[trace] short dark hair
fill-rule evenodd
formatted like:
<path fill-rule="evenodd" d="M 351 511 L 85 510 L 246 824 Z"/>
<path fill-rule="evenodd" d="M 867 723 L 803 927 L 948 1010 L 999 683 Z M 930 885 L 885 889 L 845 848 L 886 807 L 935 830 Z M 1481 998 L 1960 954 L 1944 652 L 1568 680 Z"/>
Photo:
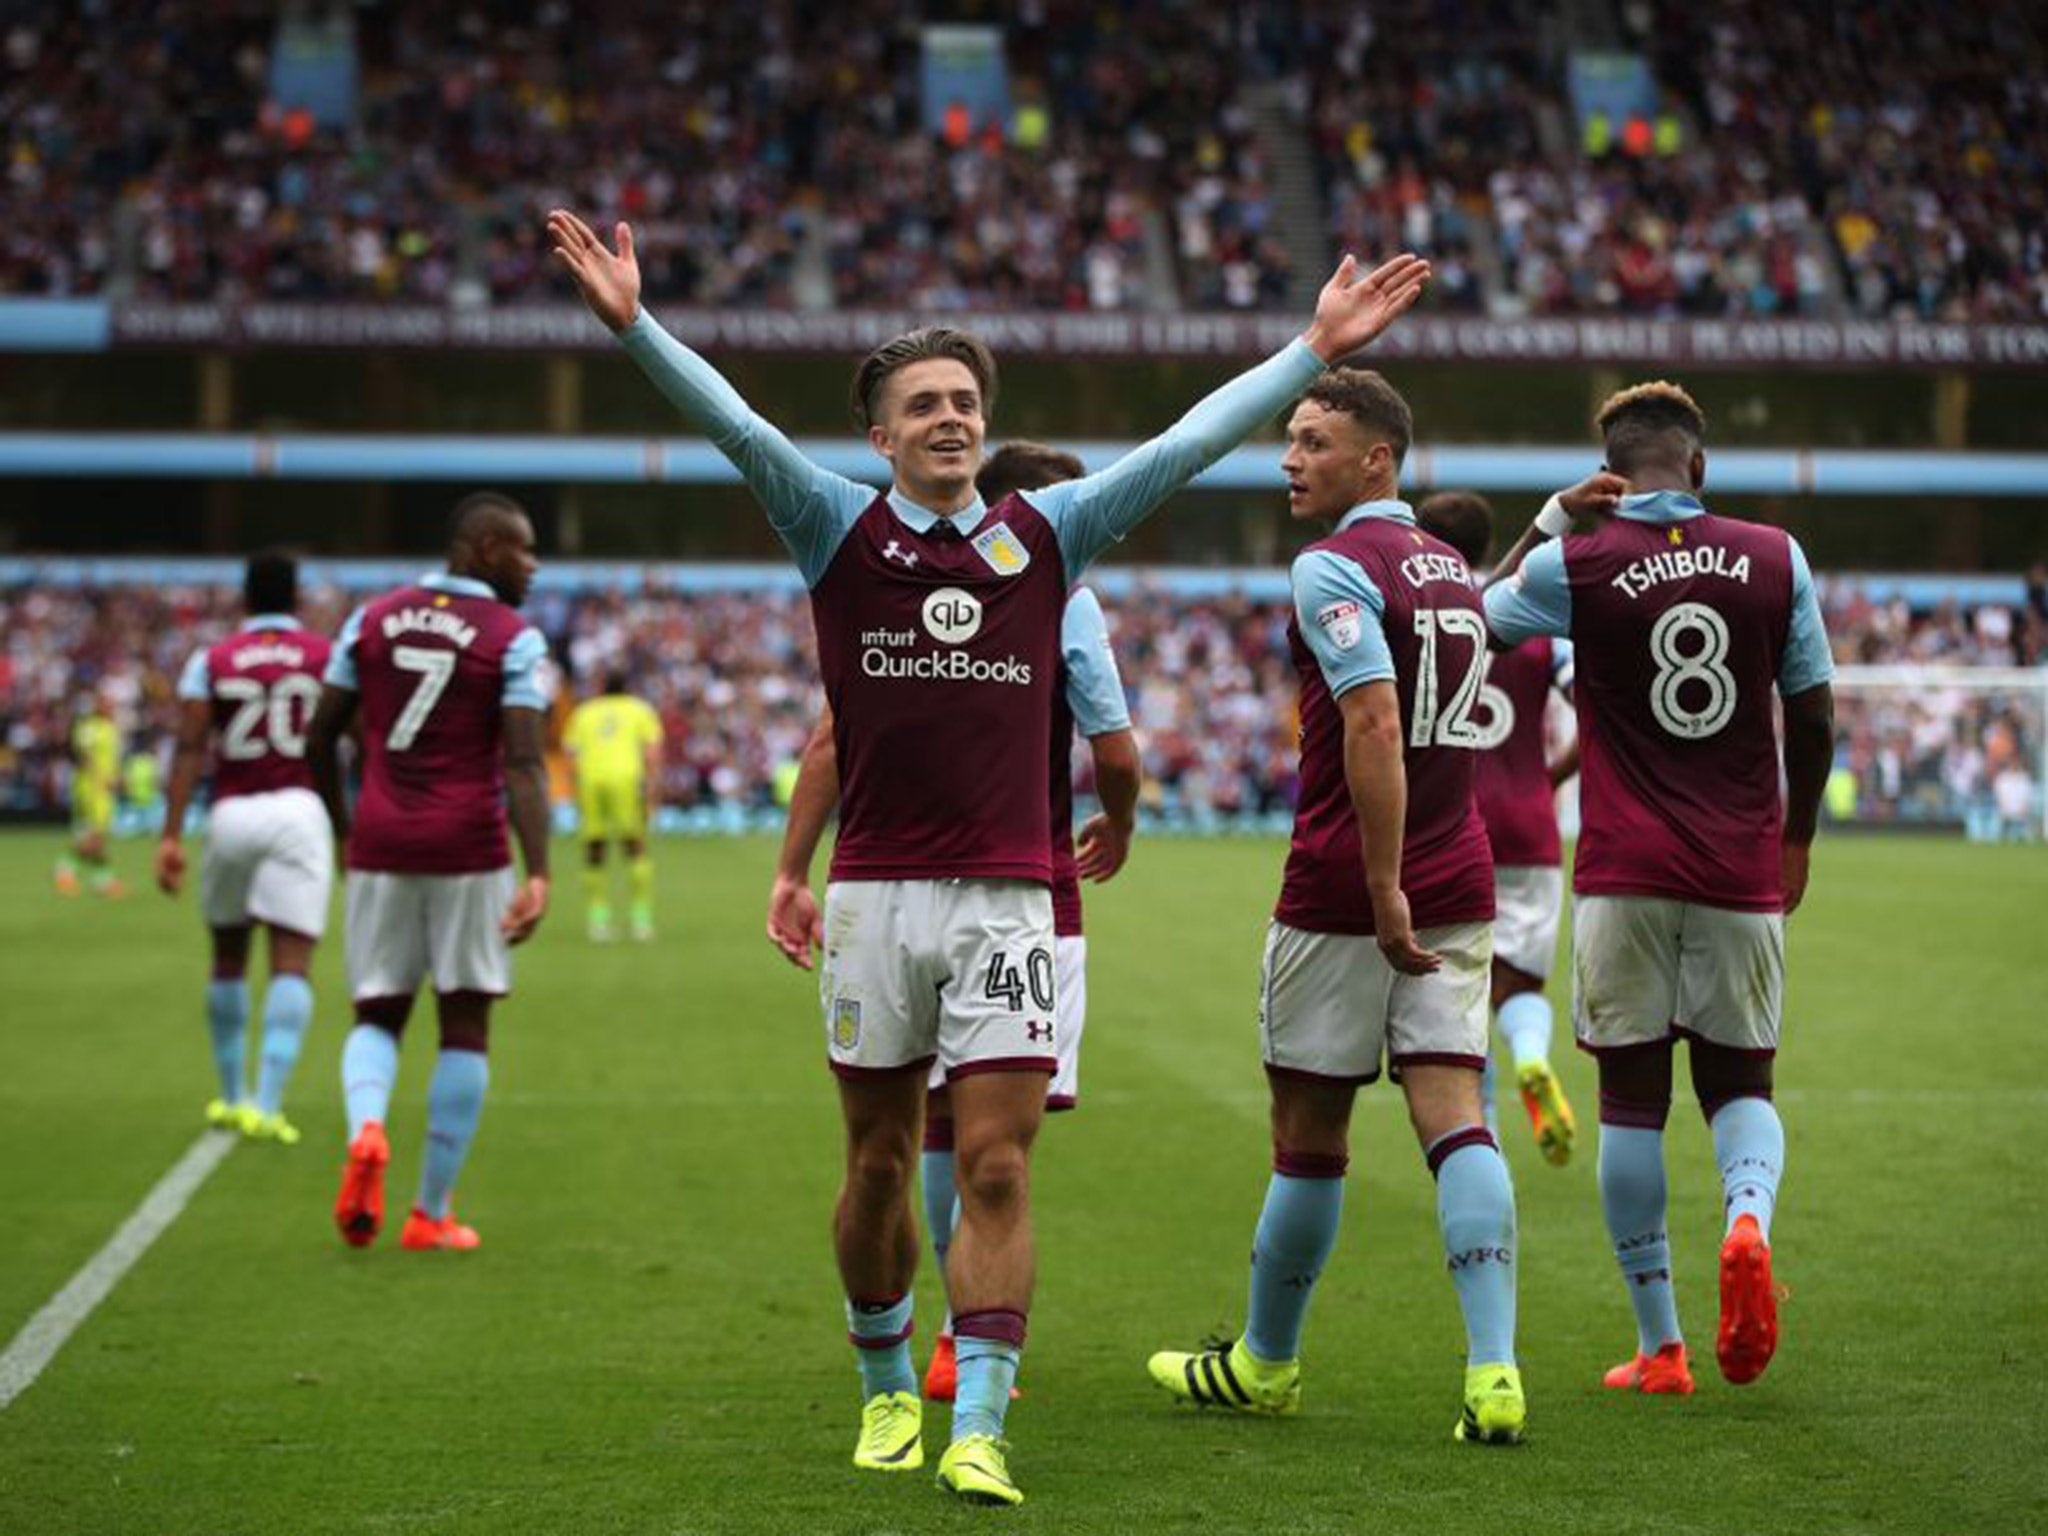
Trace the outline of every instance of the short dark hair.
<path fill-rule="evenodd" d="M 1419 527 L 1450 544 L 1474 569 L 1484 564 L 1490 552 L 1493 540 L 1493 513 L 1485 497 L 1472 492 L 1452 491 L 1432 495 L 1419 505 L 1416 515 Z"/>
<path fill-rule="evenodd" d="M 1702 409 L 1682 386 L 1665 379 L 1637 384 L 1612 394 L 1597 412 L 1595 421 L 1604 438 L 1606 466 L 1623 477 L 1651 463 L 1683 468 L 1704 445 L 1707 425 Z"/>
<path fill-rule="evenodd" d="M 607 669 L 603 675 L 603 692 L 611 696 L 628 693 L 629 681 L 626 671 L 622 668 L 615 666 Z"/>
<path fill-rule="evenodd" d="M 251 614 L 290 614 L 297 608 L 297 561 L 291 554 L 281 549 L 267 549 L 250 557 L 245 568 L 243 598 L 246 611 Z"/>
<path fill-rule="evenodd" d="M 501 492 L 486 490 L 464 496 L 452 510 L 447 527 L 451 546 L 473 543 L 501 532 L 513 517 L 528 517 L 526 510 L 517 500 Z"/>
<path fill-rule="evenodd" d="M 1390 446 L 1397 469 L 1401 464 L 1413 438 L 1413 414 L 1402 395 L 1377 371 L 1347 367 L 1327 369 L 1305 391 L 1301 400 L 1315 402 L 1328 410 L 1349 415 Z"/>
<path fill-rule="evenodd" d="M 976 488 L 985 503 L 993 505 L 1011 493 L 1032 490 L 1082 477 L 1086 467 L 1076 455 L 1040 442 L 1017 440 L 1006 443 L 986 459 L 976 477 Z"/>
<path fill-rule="evenodd" d="M 851 404 L 856 421 L 864 429 L 874 426 L 878 418 L 877 404 L 887 379 L 901 368 L 924 360 L 949 359 L 962 363 L 974 377 L 979 390 L 984 418 L 992 412 L 997 389 L 997 366 L 991 350 L 977 335 L 960 328 L 937 326 L 914 329 L 873 350 L 860 364 L 853 379 Z"/>

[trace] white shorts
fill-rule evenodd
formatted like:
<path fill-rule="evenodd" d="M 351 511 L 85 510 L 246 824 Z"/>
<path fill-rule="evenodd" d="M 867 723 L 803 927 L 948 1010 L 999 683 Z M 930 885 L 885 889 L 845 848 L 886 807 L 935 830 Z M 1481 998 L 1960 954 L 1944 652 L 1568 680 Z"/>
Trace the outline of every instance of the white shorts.
<path fill-rule="evenodd" d="M 212 928 L 239 928 L 258 921 L 315 939 L 323 935 L 327 921 L 334 866 L 333 837 L 328 815 L 318 796 L 308 789 L 292 788 L 226 799 L 211 809 L 200 869 L 200 905 L 205 922 Z"/>
<path fill-rule="evenodd" d="M 935 1063 L 947 1078 L 988 1070 L 1057 1070 L 1057 986 L 1050 890 L 1020 880 L 914 879 L 834 882 L 827 887 L 821 993 L 829 1057 L 834 1071 L 846 1077 Z"/>
<path fill-rule="evenodd" d="M 1593 1052 L 1649 1043 L 1681 1033 L 1745 1052 L 1774 1053 L 1780 1038 L 1784 969 L 1783 918 L 1777 913 L 1735 911 L 1666 898 L 1591 895 L 1574 897 L 1574 1017 L 1578 1043 Z"/>
<path fill-rule="evenodd" d="M 1505 866 L 1496 868 L 1496 915 L 1494 925 L 1493 958 L 1539 980 L 1547 978 L 1553 967 L 1563 895 L 1563 872 L 1558 866 Z"/>
<path fill-rule="evenodd" d="M 1078 1101 L 1078 1062 L 1087 1009 L 1085 936 L 1069 935 L 1055 938 L 1056 1044 L 1058 1066 L 1048 1084 L 1046 1109 L 1053 1111 L 1076 1108 Z M 928 1086 L 935 1091 L 946 1086 L 945 1069 L 935 1060 L 930 1071 Z"/>
<path fill-rule="evenodd" d="M 1274 1071 L 1360 1083 L 1378 1078 L 1384 1057 L 1397 1071 L 1405 1064 L 1447 1064 L 1483 1068 L 1487 1054 L 1492 950 L 1488 922 L 1453 924 L 1417 931 L 1418 944 L 1443 956 L 1442 968 L 1428 977 L 1398 974 L 1386 961 L 1373 937 L 1306 932 L 1275 921 L 1270 924 L 1262 971 L 1259 1013 L 1263 1061 Z"/>
<path fill-rule="evenodd" d="M 345 902 L 347 964 L 352 999 L 411 997 L 429 975 L 436 993 L 477 992 L 500 997 L 510 992 L 512 973 L 510 949 L 498 925 L 518 885 L 510 865 L 497 870 L 459 875 L 416 875 L 352 870 L 347 874 Z"/>

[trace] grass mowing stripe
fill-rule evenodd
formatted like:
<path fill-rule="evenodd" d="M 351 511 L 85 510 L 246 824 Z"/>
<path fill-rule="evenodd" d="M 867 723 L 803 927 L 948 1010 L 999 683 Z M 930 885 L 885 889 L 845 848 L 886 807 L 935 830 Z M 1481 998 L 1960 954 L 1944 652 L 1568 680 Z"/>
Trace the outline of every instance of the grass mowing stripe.
<path fill-rule="evenodd" d="M 237 1138 L 232 1132 L 210 1130 L 203 1132 L 178 1162 L 168 1171 L 109 1240 L 21 1330 L 0 1355 L 0 1410 L 4 1410 L 35 1381 L 61 1347 L 184 1209 L 190 1198 L 234 1148 Z"/>

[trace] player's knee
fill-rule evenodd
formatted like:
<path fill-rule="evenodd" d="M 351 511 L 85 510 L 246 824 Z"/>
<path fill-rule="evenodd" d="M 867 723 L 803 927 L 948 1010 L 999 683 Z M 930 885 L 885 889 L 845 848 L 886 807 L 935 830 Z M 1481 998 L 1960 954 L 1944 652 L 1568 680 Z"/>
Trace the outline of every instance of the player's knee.
<path fill-rule="evenodd" d="M 458 1050 L 487 1054 L 489 1046 L 489 1021 L 490 995 L 481 993 L 450 993 L 439 996 L 439 1038 L 441 1050 Z"/>
<path fill-rule="evenodd" d="M 392 1036 L 394 1040 L 401 1040 L 411 1013 L 413 1000 L 408 996 L 358 1000 L 355 1006 L 356 1022 L 380 1029 Z"/>
<path fill-rule="evenodd" d="M 1771 1099 L 1773 1090 L 1773 1058 L 1768 1054 L 1740 1051 L 1694 1039 L 1691 1046 L 1691 1063 L 1695 1095 L 1705 1120 L 1710 1124 L 1722 1108 L 1734 1099 L 1748 1097 Z"/>
<path fill-rule="evenodd" d="M 857 1204 L 870 1209 L 881 1209 L 893 1206 L 907 1197 L 911 1179 L 911 1159 L 907 1140 L 894 1137 L 869 1137 L 849 1149 L 847 1173 L 848 1192 Z"/>
<path fill-rule="evenodd" d="M 1599 1060 L 1601 1122 L 1606 1125 L 1661 1130 L 1666 1126 L 1671 1102 L 1671 1041 L 1661 1040 L 1600 1053 Z"/>
<path fill-rule="evenodd" d="M 981 1147 L 970 1157 L 962 1156 L 956 1166 L 956 1186 L 963 1202 L 984 1210 L 1015 1209 L 1023 1204 L 1028 1194 L 1028 1153 L 1022 1141 L 1004 1141 Z"/>

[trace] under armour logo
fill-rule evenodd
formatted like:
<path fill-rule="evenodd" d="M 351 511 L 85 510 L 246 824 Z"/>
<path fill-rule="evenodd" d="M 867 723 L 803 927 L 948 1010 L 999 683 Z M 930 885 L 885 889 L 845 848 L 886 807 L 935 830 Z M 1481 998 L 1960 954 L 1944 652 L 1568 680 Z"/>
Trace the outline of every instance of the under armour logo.
<path fill-rule="evenodd" d="M 1034 1042 L 1044 1041 L 1049 1042 L 1054 1038 L 1054 1024 L 1050 1021 L 1027 1021 L 1026 1028 L 1027 1038 Z"/>
<path fill-rule="evenodd" d="M 914 567 L 918 562 L 920 557 L 916 551 L 904 549 L 897 540 L 891 539 L 883 552 L 884 559 L 899 561 L 907 567 Z"/>

